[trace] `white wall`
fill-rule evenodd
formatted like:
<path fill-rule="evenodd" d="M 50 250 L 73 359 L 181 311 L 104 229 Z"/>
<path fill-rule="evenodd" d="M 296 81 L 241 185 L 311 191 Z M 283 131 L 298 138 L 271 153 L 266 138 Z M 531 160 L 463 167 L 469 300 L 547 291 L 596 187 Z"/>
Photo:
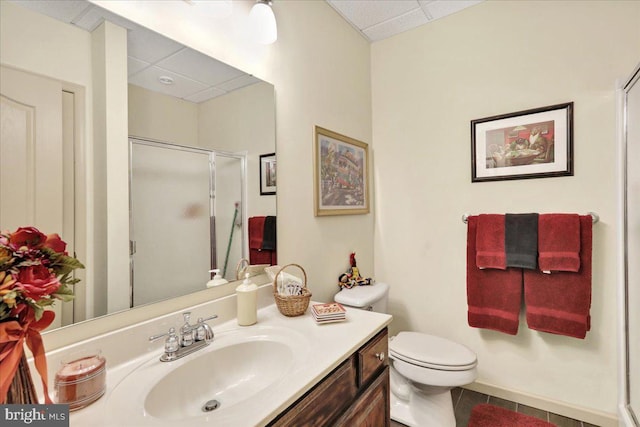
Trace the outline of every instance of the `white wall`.
<path fill-rule="evenodd" d="M 370 45 L 324 1 L 280 1 L 273 4 L 278 26 L 278 42 L 268 46 L 258 45 L 249 39 L 248 13 L 253 1 L 233 1 L 233 16 L 219 21 L 208 13 L 206 1 L 189 5 L 183 2 L 115 2 L 106 0 L 91 0 L 96 4 L 140 23 L 156 31 L 275 85 L 277 151 L 278 161 L 278 260 L 280 264 L 295 262 L 305 267 L 314 299 L 321 301 L 331 300 L 337 289 L 337 278 L 348 266 L 348 253 L 355 250 L 361 272 L 365 275 L 373 275 L 373 214 L 315 218 L 313 211 L 313 128 L 318 125 L 371 144 Z"/>
<path fill-rule="evenodd" d="M 573 1 L 564 2 L 488 1 L 446 18 L 372 45 L 372 78 L 376 195 L 375 252 L 376 278 L 391 283 L 390 303 L 394 331 L 405 328 L 444 336 L 466 344 L 478 353 L 480 382 L 612 414 L 616 413 L 616 227 L 616 149 L 615 94 L 616 82 L 634 68 L 640 53 L 640 2 Z M 466 226 L 460 221 L 463 213 L 544 212 L 580 212 L 597 211 L 601 221 L 594 226 L 592 328 L 584 340 L 530 331 L 522 315 L 517 337 L 467 326 L 465 271 Z M 575 176 L 471 184 L 470 120 L 570 101 L 575 102 L 574 153 Z"/>

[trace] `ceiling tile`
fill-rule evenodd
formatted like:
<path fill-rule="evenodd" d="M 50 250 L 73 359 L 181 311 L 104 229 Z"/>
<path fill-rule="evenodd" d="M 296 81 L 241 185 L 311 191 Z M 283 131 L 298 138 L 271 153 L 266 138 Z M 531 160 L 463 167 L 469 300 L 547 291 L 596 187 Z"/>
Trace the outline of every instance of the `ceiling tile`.
<path fill-rule="evenodd" d="M 161 68 L 153 66 L 144 70 L 129 78 L 129 83 L 140 86 L 147 89 L 180 98 L 185 98 L 203 90 L 208 87 L 195 81 Z M 167 85 L 160 83 L 158 79 L 161 75 L 171 77 L 175 82 L 171 85 Z"/>
<path fill-rule="evenodd" d="M 183 99 L 191 102 L 198 103 L 227 94 L 225 91 L 214 88 L 209 88 L 191 95 Z"/>
<path fill-rule="evenodd" d="M 164 69 L 180 74 L 189 76 L 191 78 L 208 85 L 217 85 L 245 74 L 234 68 L 201 53 L 191 49 L 186 48 L 173 55 L 155 64 Z"/>
<path fill-rule="evenodd" d="M 128 55 L 150 63 L 154 63 L 171 55 L 184 48 L 184 46 L 176 42 L 147 29 L 140 28 L 133 31 L 129 31 L 127 43 L 128 51 Z"/>
<path fill-rule="evenodd" d="M 327 0 L 338 12 L 355 26 L 360 29 L 365 29 L 377 24 L 379 24 L 397 16 L 419 8 L 418 0 L 378 0 L 374 1 L 368 0 Z"/>
<path fill-rule="evenodd" d="M 143 28 L 115 14 L 95 6 L 87 10 L 87 12 L 75 18 L 71 23 L 90 32 L 96 29 L 103 21 L 107 20 L 113 23 L 130 30 L 139 28 Z"/>
<path fill-rule="evenodd" d="M 129 77 L 137 73 L 145 68 L 150 65 L 149 63 L 136 59 L 138 58 L 130 57 L 130 55 L 127 59 L 127 74 Z"/>
<path fill-rule="evenodd" d="M 260 80 L 250 75 L 245 75 L 235 78 L 234 79 L 224 83 L 215 87 L 224 91 L 228 92 L 260 82 Z"/>
<path fill-rule="evenodd" d="M 367 29 L 363 30 L 363 33 L 372 41 L 376 41 L 381 40 L 425 24 L 429 21 L 422 10 L 419 8 L 416 10 Z"/>
<path fill-rule="evenodd" d="M 434 19 L 438 19 L 479 3 L 483 0 L 461 0 L 453 1 L 441 0 L 431 1 L 419 0 L 422 8 Z"/>

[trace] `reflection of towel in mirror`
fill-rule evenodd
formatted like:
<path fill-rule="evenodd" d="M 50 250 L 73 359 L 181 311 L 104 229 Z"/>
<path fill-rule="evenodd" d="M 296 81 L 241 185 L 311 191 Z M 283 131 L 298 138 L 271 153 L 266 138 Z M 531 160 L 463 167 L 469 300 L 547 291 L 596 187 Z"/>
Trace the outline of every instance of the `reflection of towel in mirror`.
<path fill-rule="evenodd" d="M 537 265 L 538 245 L 538 213 L 531 213 L 529 214 L 505 214 L 505 241 L 506 263 L 506 267 L 518 267 L 528 269 L 536 269 Z"/>
<path fill-rule="evenodd" d="M 497 214 L 481 214 L 473 221 L 477 223 L 477 236 L 474 238 L 475 244 L 474 248 L 476 253 L 475 263 L 478 268 L 506 269 L 505 246 L 505 239 L 504 235 L 505 229 L 505 216 Z"/>
<path fill-rule="evenodd" d="M 476 266 L 476 237 L 478 222 L 478 216 L 469 216 L 468 221 L 467 248 L 467 286 L 468 324 L 473 327 L 491 329 L 513 335 L 517 334 L 519 323 L 519 313 L 521 304 L 522 288 L 522 273 L 520 269 L 509 268 L 505 270 L 493 269 L 481 269 Z"/>
<path fill-rule="evenodd" d="M 262 247 L 260 247 L 264 250 L 276 250 L 276 216 L 266 216 L 264 223 L 264 230 L 263 234 Z"/>
<path fill-rule="evenodd" d="M 257 216 L 255 217 L 250 217 L 248 221 L 249 243 L 249 249 L 262 249 L 263 240 L 264 236 L 264 232 L 265 216 Z"/>
<path fill-rule="evenodd" d="M 539 218 L 538 242 L 539 254 L 539 269 L 544 272 L 563 271 L 578 272 L 580 268 L 580 217 L 576 214 L 542 214 Z"/>

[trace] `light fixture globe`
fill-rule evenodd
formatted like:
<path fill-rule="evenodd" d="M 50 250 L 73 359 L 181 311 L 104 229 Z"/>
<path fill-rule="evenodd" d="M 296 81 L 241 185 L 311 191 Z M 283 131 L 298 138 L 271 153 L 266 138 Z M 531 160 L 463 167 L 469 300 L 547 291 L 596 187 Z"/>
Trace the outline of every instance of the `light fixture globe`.
<path fill-rule="evenodd" d="M 277 40 L 277 27 L 274 13 L 272 9 L 270 0 L 257 0 L 250 12 L 249 19 L 254 40 L 262 44 L 271 44 Z"/>

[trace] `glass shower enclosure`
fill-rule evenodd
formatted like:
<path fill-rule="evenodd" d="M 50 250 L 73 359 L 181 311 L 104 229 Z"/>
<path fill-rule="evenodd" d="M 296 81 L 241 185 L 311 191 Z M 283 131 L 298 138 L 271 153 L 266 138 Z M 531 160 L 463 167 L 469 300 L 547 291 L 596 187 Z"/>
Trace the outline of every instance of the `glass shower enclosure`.
<path fill-rule="evenodd" d="M 131 277 L 130 302 L 133 307 L 202 290 L 211 276 L 209 270 L 218 269 L 229 279 L 235 279 L 235 267 L 239 260 L 246 256 L 244 200 L 246 155 L 183 146 L 135 138 L 130 138 L 130 255 Z"/>

